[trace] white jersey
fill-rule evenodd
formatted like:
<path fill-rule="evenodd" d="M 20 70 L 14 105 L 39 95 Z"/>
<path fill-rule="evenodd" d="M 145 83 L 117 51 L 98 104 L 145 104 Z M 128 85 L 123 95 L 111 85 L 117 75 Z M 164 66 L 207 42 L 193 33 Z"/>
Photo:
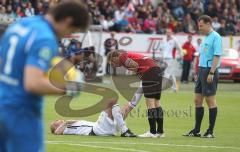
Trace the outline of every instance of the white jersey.
<path fill-rule="evenodd" d="M 63 134 L 72 135 L 89 135 L 89 134 L 92 130 L 95 123 L 94 122 L 84 121 L 86 120 L 82 120 L 78 121 L 72 124 L 67 126 L 64 130 Z"/>
<path fill-rule="evenodd" d="M 164 40 L 162 48 L 163 52 L 163 58 L 168 59 L 173 59 L 173 50 L 176 49 L 180 51 L 181 49 L 181 48 L 176 39 L 174 38 L 171 39 L 167 41 L 168 40 Z"/>
<path fill-rule="evenodd" d="M 89 134 L 92 130 L 96 135 L 100 136 L 115 135 L 116 135 L 117 131 L 117 129 L 116 125 L 113 120 L 111 120 L 108 116 L 108 115 L 104 110 L 100 115 L 97 121 L 95 122 L 91 122 L 83 120 L 78 121 L 72 124 L 67 126 L 64 130 L 63 134 L 81 135 L 89 135 Z"/>
<path fill-rule="evenodd" d="M 116 124 L 113 120 L 109 118 L 107 113 L 104 110 L 100 115 L 98 119 L 93 127 L 93 130 L 96 135 L 116 135 L 117 133 L 117 128 Z"/>

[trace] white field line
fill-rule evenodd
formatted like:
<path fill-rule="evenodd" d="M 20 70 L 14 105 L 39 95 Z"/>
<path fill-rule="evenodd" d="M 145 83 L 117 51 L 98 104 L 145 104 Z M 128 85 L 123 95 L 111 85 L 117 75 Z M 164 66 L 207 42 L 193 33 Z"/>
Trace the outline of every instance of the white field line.
<path fill-rule="evenodd" d="M 111 147 L 107 146 L 102 146 L 92 145 L 80 143 L 78 145 L 78 143 L 62 142 L 58 142 L 56 141 L 54 142 L 50 141 L 52 142 L 47 142 L 47 144 L 57 144 L 55 145 L 59 144 L 63 145 L 61 144 L 72 146 L 88 147 L 91 148 L 100 148 L 114 150 L 126 151 L 126 148 Z M 142 150 L 132 149 L 127 149 L 127 151 L 136 152 L 150 152 L 148 151 Z"/>
<path fill-rule="evenodd" d="M 147 145 L 163 146 L 176 147 L 184 147 L 199 148 L 208 148 L 223 149 L 231 149 L 240 150 L 240 147 L 233 147 L 225 146 L 227 147 L 221 146 L 214 146 L 208 145 L 210 146 L 204 145 L 188 145 L 172 144 L 166 144 L 150 143 L 135 143 L 119 142 L 81 142 L 87 144 L 88 144 L 92 143 L 90 144 L 95 144 L 93 143 L 98 144 L 121 144 L 136 145 L 140 144 Z"/>
<path fill-rule="evenodd" d="M 95 142 L 82 142 L 79 144 L 110 144 L 131 145 L 148 145 L 159 146 L 176 147 L 181 147 L 198 148 L 207 148 L 224 149 L 229 149 L 240 150 L 240 147 L 223 146 L 219 146 L 209 145 L 210 146 L 204 145 L 189 145 L 173 144 L 168 144 L 152 143 L 139 143 L 123 142 L 105 142 L 97 141 Z M 75 143 L 77 142 L 71 141 L 47 141 L 47 143 Z M 122 147 L 121 149 L 123 149 Z M 132 150 L 134 150 L 133 148 Z"/>

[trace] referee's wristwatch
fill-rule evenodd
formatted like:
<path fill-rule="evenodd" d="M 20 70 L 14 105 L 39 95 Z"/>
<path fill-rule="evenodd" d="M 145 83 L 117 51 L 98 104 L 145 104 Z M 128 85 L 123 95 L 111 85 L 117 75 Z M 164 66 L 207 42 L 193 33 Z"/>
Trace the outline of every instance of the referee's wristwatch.
<path fill-rule="evenodd" d="M 209 74 L 211 75 L 215 75 L 213 74 L 215 73 L 210 71 Z"/>

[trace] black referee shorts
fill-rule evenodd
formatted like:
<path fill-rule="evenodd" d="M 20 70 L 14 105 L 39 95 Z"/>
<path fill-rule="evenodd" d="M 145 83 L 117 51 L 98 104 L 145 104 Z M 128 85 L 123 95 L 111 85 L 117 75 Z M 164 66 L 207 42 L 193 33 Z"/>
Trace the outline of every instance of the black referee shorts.
<path fill-rule="evenodd" d="M 158 100 L 160 100 L 161 96 L 162 86 L 162 79 L 163 73 L 160 67 L 153 67 L 151 68 L 143 74 L 142 81 L 143 92 L 146 99 L 147 98 L 152 98 Z"/>
<path fill-rule="evenodd" d="M 212 83 L 207 83 L 207 78 L 209 74 L 210 70 L 210 68 L 199 67 L 198 77 L 196 82 L 195 85 L 195 93 L 198 93 L 203 95 L 204 96 L 212 96 L 216 94 L 218 81 L 219 76 L 218 71 L 217 69 L 214 74 L 213 81 Z"/>

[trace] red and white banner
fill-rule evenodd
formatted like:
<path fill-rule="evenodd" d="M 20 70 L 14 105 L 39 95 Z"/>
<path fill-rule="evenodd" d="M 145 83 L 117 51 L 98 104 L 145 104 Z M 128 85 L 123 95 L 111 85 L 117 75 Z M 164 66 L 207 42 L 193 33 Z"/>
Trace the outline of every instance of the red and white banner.
<path fill-rule="evenodd" d="M 154 52 L 157 54 L 161 53 L 160 52 L 160 48 L 162 44 L 162 40 L 167 38 L 166 37 L 165 35 L 149 34 L 142 34 L 122 33 L 117 33 L 116 32 L 115 37 L 118 41 L 120 50 L 121 49 L 123 49 L 127 51 L 131 51 L 141 53 L 148 55 L 150 55 Z M 90 32 L 87 37 L 84 41 L 85 45 L 93 45 L 97 48 L 96 51 L 101 54 L 103 55 L 105 50 L 103 45 L 105 40 L 110 37 L 110 33 L 105 33 Z M 222 42 L 223 48 L 231 48 L 238 49 L 240 45 L 240 37 L 232 37 L 232 39 L 229 35 L 228 37 L 223 37 L 223 41 Z M 174 35 L 175 39 L 177 39 L 181 47 L 186 40 L 187 42 L 187 35 Z M 199 38 L 204 39 L 204 36 L 200 36 L 196 35 L 193 38 L 192 42 L 195 46 L 197 42 L 198 37 Z M 83 36 L 83 34 L 75 34 L 74 37 L 76 38 L 78 37 L 80 41 L 81 40 Z"/>

